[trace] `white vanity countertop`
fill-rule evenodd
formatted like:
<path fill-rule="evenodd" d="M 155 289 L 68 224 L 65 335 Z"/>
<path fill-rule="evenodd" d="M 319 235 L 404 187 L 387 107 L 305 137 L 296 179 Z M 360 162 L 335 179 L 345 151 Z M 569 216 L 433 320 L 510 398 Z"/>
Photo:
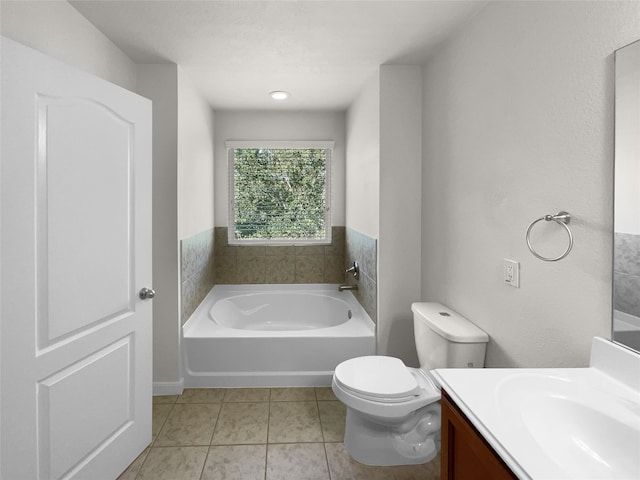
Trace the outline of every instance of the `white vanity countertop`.
<path fill-rule="evenodd" d="M 439 369 L 432 372 L 436 379 L 498 454 L 519 478 L 537 480 L 640 479 L 640 355 L 602 339 L 594 338 L 590 368 L 483 369 Z"/>

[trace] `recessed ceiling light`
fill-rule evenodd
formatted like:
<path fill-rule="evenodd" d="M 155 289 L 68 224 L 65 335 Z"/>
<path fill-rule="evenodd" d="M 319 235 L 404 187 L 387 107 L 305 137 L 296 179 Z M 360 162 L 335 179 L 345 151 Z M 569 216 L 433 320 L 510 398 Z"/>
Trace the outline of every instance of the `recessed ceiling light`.
<path fill-rule="evenodd" d="M 284 100 L 288 98 L 289 97 L 289 93 L 285 91 L 273 91 L 268 94 L 275 100 Z"/>

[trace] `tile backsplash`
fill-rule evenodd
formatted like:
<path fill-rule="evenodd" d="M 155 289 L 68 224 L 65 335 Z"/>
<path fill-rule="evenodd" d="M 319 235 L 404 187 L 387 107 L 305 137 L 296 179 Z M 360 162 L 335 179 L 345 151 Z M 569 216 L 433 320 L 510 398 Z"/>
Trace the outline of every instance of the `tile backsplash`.
<path fill-rule="evenodd" d="M 354 261 L 358 261 L 360 270 L 360 277 L 357 281 L 352 277 L 348 278 L 348 284 L 358 283 L 358 290 L 353 293 L 375 323 L 377 320 L 377 240 L 350 228 L 346 228 L 345 237 L 345 247 L 346 251 L 345 258 L 348 265 L 352 265 Z"/>
<path fill-rule="evenodd" d="M 185 322 L 201 302 L 213 286 L 214 276 L 214 229 L 209 229 L 188 238 L 181 240 L 181 277 L 180 281 L 181 287 L 181 325 Z"/>
<path fill-rule="evenodd" d="M 359 289 L 353 293 L 375 323 L 377 314 L 377 240 L 352 229 L 339 226 L 332 228 L 332 244 L 324 246 L 232 246 L 228 244 L 227 227 L 217 227 L 199 233 L 181 241 L 181 323 L 185 322 L 215 284 L 283 284 L 306 283 L 330 283 L 341 284 L 345 282 L 345 269 L 355 261 L 359 261 L 361 277 L 357 281 L 350 275 L 346 281 L 351 284 L 357 283 Z"/>
<path fill-rule="evenodd" d="M 228 244 L 228 227 L 215 227 L 215 284 L 271 284 L 310 283 L 340 283 L 344 282 L 345 258 L 344 253 L 345 227 L 332 227 L 332 244 L 324 246 L 237 246 Z"/>
<path fill-rule="evenodd" d="M 613 299 L 614 309 L 640 318 L 640 270 L 640 235 L 614 232 L 614 264 L 613 281 L 614 285 L 613 294 Z"/>

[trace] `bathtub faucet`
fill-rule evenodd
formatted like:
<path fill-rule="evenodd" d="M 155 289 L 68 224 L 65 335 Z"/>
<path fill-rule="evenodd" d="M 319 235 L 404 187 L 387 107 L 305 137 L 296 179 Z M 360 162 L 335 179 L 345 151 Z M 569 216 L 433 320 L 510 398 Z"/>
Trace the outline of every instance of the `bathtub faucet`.
<path fill-rule="evenodd" d="M 354 261 L 352 266 L 345 271 L 345 279 L 347 275 L 347 274 L 352 273 L 354 278 L 357 280 L 359 277 L 359 265 L 357 261 Z"/>
<path fill-rule="evenodd" d="M 349 285 L 347 282 L 348 273 L 349 275 L 351 273 L 356 280 L 359 278 L 359 266 L 357 261 L 354 261 L 352 266 L 345 271 L 345 280 L 344 284 L 339 286 L 338 289 L 341 292 L 347 290 L 358 290 L 358 285 Z"/>
<path fill-rule="evenodd" d="M 349 285 L 345 284 L 343 285 L 339 285 L 338 290 L 341 292 L 347 290 L 358 290 L 358 286 L 356 285 Z"/>

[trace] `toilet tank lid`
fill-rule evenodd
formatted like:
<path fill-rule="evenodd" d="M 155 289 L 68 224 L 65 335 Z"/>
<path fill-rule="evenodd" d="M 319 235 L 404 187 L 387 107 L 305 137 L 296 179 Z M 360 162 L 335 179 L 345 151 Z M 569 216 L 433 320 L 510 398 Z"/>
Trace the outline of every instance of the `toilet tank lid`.
<path fill-rule="evenodd" d="M 441 304 L 436 302 L 421 302 L 412 304 L 412 311 L 434 331 L 446 339 L 454 342 L 463 343 L 485 343 L 489 341 L 489 337 L 487 333 L 482 330 L 470 321 L 456 312 Z"/>

